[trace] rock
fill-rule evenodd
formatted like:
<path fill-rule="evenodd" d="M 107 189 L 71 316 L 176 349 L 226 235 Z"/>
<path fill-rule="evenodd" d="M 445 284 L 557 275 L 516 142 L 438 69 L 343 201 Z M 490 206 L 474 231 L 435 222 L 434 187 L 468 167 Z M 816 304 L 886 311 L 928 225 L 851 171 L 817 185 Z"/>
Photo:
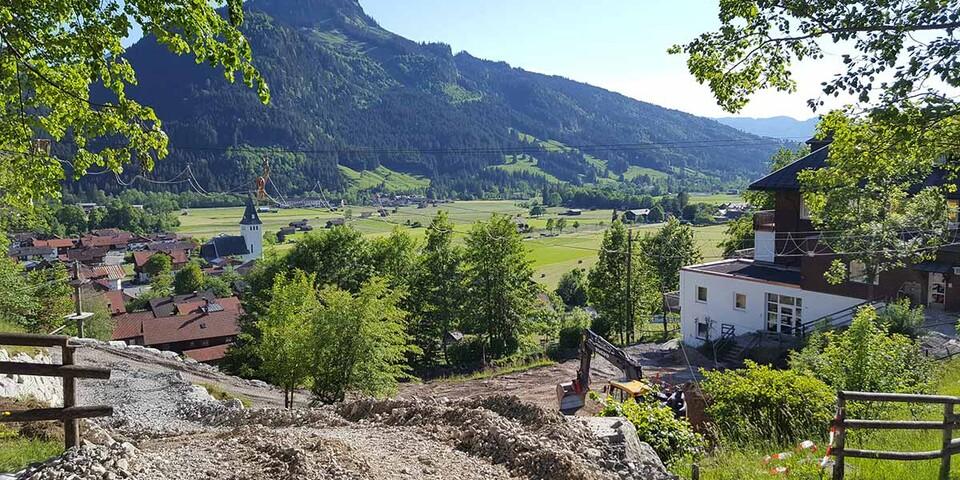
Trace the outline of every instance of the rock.
<path fill-rule="evenodd" d="M 175 359 L 179 360 L 180 359 L 180 355 L 175 352 L 169 351 L 162 351 L 161 353 L 160 351 L 160 356 L 167 359 Z"/>
<path fill-rule="evenodd" d="M 109 341 L 108 344 L 111 348 L 120 349 L 125 349 L 127 348 L 127 344 L 125 342 L 121 341 Z"/>

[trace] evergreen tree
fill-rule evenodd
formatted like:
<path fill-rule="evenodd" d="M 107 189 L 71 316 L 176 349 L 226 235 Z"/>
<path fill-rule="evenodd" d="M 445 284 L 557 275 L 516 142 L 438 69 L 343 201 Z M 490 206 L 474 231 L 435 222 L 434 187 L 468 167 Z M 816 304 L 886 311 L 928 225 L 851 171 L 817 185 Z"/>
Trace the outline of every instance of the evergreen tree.
<path fill-rule="evenodd" d="M 676 219 L 670 219 L 667 224 L 652 234 L 648 234 L 644 237 L 642 247 L 646 261 L 651 265 L 657 274 L 662 292 L 673 291 L 679 289 L 679 272 L 682 267 L 698 263 L 702 260 L 702 255 L 698 246 L 695 241 L 692 227 L 680 224 Z"/>
<path fill-rule="evenodd" d="M 411 293 L 406 303 L 411 314 L 411 332 L 414 343 L 423 351 L 418 361 L 423 365 L 434 365 L 438 362 L 445 333 L 457 327 L 457 323 L 462 307 L 462 249 L 453 244 L 454 227 L 446 212 L 440 211 L 432 221 L 426 232 L 426 244 L 421 254 L 411 286 Z M 446 351 L 442 348 L 444 360 L 446 362 Z"/>
<path fill-rule="evenodd" d="M 488 222 L 478 222 L 467 235 L 465 258 L 466 312 L 473 331 L 481 335 L 484 349 L 483 360 L 504 356 L 516 351 L 523 325 L 533 310 L 537 288 L 532 278 L 531 261 L 510 217 L 494 214 Z"/>
<path fill-rule="evenodd" d="M 629 251 L 628 231 L 621 222 L 615 221 L 604 235 L 598 262 L 591 270 L 588 276 L 589 282 L 588 294 L 590 302 L 596 309 L 599 316 L 593 327 L 597 333 L 608 337 L 612 334 L 616 334 L 622 344 L 632 340 L 635 327 L 649 314 L 656 310 L 660 296 L 657 291 L 657 279 L 652 269 L 646 262 L 642 261 L 637 249 L 639 242 L 634 242 L 633 251 Z M 630 267 L 631 276 L 627 275 L 627 263 L 629 254 L 633 256 Z"/>

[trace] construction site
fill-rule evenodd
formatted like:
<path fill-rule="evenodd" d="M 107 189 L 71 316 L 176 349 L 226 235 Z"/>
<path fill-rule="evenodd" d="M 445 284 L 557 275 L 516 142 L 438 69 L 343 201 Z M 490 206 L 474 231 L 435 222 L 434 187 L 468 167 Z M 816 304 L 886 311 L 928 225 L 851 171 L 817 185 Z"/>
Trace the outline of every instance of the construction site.
<path fill-rule="evenodd" d="M 599 339 L 584 336 L 581 358 L 518 373 L 480 379 L 403 385 L 397 397 L 385 400 L 353 399 L 335 405 L 310 408 L 306 394 L 296 394 L 294 409 L 284 409 L 282 391 L 264 383 L 225 375 L 212 367 L 148 348 L 70 338 L 71 362 L 86 369 L 109 369 L 109 379 L 76 380 L 76 405 L 113 407 L 110 416 L 79 420 L 79 447 L 23 471 L 0 475 L 1 479 L 101 479 L 124 478 L 161 479 L 236 479 L 259 478 L 307 479 L 428 478 L 461 479 L 517 478 L 584 479 L 673 479 L 651 447 L 639 441 L 633 426 L 623 419 L 591 417 L 596 409 L 584 389 L 608 391 L 631 386 L 624 373 L 642 358 L 646 376 L 679 380 L 690 378 L 690 366 L 674 360 L 671 345 L 637 346 L 629 355 Z M 44 398 L 54 407 L 64 404 L 61 384 L 53 379 L 27 381 L 34 377 L 10 375 L 2 379 L 19 384 L 22 394 Z M 48 348 L 33 356 L 0 354 L 14 362 L 57 365 L 64 361 L 57 348 Z M 574 416 L 561 413 L 565 390 L 584 390 L 572 401 L 581 403 Z"/>

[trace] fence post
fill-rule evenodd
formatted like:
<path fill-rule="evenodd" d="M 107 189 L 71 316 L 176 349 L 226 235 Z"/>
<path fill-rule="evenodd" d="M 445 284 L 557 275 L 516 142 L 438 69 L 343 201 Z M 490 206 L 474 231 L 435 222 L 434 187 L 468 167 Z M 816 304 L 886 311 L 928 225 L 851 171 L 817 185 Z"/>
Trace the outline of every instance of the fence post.
<path fill-rule="evenodd" d="M 835 463 L 833 469 L 833 480 L 844 480 L 844 460 L 843 451 L 845 447 L 845 427 L 844 423 L 845 417 L 845 401 L 844 394 L 841 390 L 837 395 L 837 406 L 836 433 L 833 447 L 835 458 Z"/>
<path fill-rule="evenodd" d="M 63 420 L 65 436 L 65 447 L 68 449 L 79 445 L 79 437 L 78 420 L 74 418 L 66 418 Z M 63 408 L 70 408 L 76 406 L 76 379 L 71 376 L 65 376 L 63 379 Z M 63 365 L 74 365 L 74 348 L 70 346 L 65 345 L 61 347 Z"/>
<path fill-rule="evenodd" d="M 691 467 L 691 480 L 700 480 L 700 469 L 698 464 L 694 463 Z"/>
<path fill-rule="evenodd" d="M 950 449 L 953 438 L 952 425 L 955 419 L 954 414 L 954 404 L 949 402 L 944 404 L 944 420 L 945 426 L 943 432 L 942 455 L 939 480 L 949 480 L 951 465 L 951 457 L 953 453 Z"/>

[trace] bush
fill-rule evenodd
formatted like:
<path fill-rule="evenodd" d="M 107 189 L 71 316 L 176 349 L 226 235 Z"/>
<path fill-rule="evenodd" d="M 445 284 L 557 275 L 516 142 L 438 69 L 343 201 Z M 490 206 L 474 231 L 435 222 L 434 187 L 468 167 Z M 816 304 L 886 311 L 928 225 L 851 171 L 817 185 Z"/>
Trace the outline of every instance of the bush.
<path fill-rule="evenodd" d="M 578 349 L 583 331 L 591 326 L 591 316 L 581 309 L 576 309 L 571 312 L 563 316 L 559 336 L 559 344 L 561 349 Z"/>
<path fill-rule="evenodd" d="M 655 401 L 637 401 L 630 399 L 623 403 L 618 402 L 608 395 L 604 400 L 599 416 L 612 417 L 624 417 L 635 426 L 640 440 L 650 445 L 666 465 L 688 456 L 697 456 L 702 452 L 704 444 L 702 437 L 693 431 L 691 425 L 684 419 L 677 418 L 671 409 Z M 598 395 L 593 393 L 591 398 L 598 399 Z"/>
<path fill-rule="evenodd" d="M 482 339 L 478 336 L 469 336 L 456 343 L 449 346 L 447 350 L 447 358 L 449 364 L 457 366 L 478 366 L 482 363 L 483 343 Z"/>
<path fill-rule="evenodd" d="M 857 312 L 850 327 L 842 332 L 828 332 L 812 337 L 805 349 L 791 355 L 790 364 L 793 369 L 811 374 L 837 390 L 908 393 L 924 393 L 930 390 L 934 369 L 933 363 L 924 357 L 918 342 L 902 335 L 890 333 L 885 325 L 878 318 L 876 311 L 871 307 L 864 307 Z"/>
<path fill-rule="evenodd" d="M 915 338 L 919 336 L 920 329 L 925 319 L 923 306 L 912 307 L 909 299 L 904 298 L 888 304 L 885 310 L 878 314 L 879 321 L 887 327 L 889 333 L 903 335 L 908 337 Z"/>
<path fill-rule="evenodd" d="M 705 394 L 710 400 L 705 413 L 712 419 L 720 437 L 733 442 L 742 443 L 760 440 L 781 444 L 822 437 L 832 417 L 835 400 L 834 392 L 826 383 L 811 376 L 790 370 L 778 370 L 747 361 L 745 369 L 704 372 L 704 380 L 701 385 Z"/>

